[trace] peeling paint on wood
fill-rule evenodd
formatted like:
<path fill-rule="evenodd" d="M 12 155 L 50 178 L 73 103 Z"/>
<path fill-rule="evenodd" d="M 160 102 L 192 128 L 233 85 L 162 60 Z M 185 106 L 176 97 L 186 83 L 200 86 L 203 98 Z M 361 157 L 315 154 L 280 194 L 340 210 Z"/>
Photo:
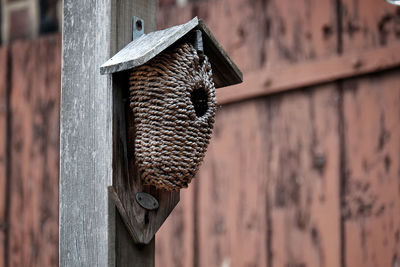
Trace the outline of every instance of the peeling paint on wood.
<path fill-rule="evenodd" d="M 400 168 L 399 160 L 400 136 L 399 122 L 400 118 L 400 95 L 399 82 L 400 72 L 396 70 L 382 74 L 346 81 L 343 85 L 344 89 L 343 102 L 345 150 L 344 204 L 342 209 L 345 231 L 344 236 L 345 260 L 346 266 L 394 266 L 392 261 L 400 255 L 400 182 L 399 178 Z"/>
<path fill-rule="evenodd" d="M 359 1 L 355 0 L 342 0 L 342 14 L 343 18 L 342 22 L 343 42 L 343 50 L 347 52 L 352 52 L 370 48 L 376 48 L 400 42 L 400 7 L 387 3 L 386 1 L 366 0 Z"/>
<path fill-rule="evenodd" d="M 339 185 L 338 181 L 339 173 L 338 103 L 337 89 L 333 84 L 309 89 L 305 92 L 298 92 L 281 97 L 278 103 L 269 107 L 269 121 L 265 123 L 269 130 L 263 131 L 266 136 L 268 132 L 267 145 L 269 158 L 266 164 L 269 185 L 267 189 L 271 208 L 272 248 L 272 266 L 321 266 L 332 267 L 340 265 L 340 218 Z M 316 166 L 315 162 L 320 156 L 324 156 L 324 164 Z"/>
<path fill-rule="evenodd" d="M 198 195 L 196 200 L 198 225 L 198 249 L 197 266 L 266 266 L 270 259 L 268 239 L 269 213 L 268 209 L 269 203 L 267 194 L 268 180 L 266 176 L 266 149 L 259 149 L 264 146 L 264 136 L 263 121 L 269 117 L 264 111 L 265 101 L 258 100 L 225 108 L 217 114 L 215 128 L 211 143 L 197 179 Z"/>

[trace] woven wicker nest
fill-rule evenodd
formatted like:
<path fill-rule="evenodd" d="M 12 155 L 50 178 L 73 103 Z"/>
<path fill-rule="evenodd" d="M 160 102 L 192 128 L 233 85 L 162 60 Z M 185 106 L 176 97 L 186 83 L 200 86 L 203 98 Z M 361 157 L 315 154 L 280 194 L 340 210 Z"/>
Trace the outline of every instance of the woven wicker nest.
<path fill-rule="evenodd" d="M 211 136 L 216 108 L 215 87 L 212 78 L 211 66 L 206 56 L 199 56 L 191 44 L 185 43 L 165 51 L 144 65 L 133 69 L 130 76 L 130 105 L 134 113 L 136 130 L 135 149 L 136 164 L 142 180 L 146 184 L 152 185 L 160 189 L 165 189 L 170 191 L 179 189 L 187 186 L 195 175 L 204 156 Z"/>

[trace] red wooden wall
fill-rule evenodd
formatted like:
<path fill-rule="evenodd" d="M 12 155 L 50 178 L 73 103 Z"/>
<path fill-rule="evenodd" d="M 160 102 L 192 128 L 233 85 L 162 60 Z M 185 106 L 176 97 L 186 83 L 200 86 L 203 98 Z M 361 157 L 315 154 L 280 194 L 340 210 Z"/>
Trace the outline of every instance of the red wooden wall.
<path fill-rule="evenodd" d="M 207 24 L 244 72 L 244 83 L 238 86 L 219 90 L 218 99 L 225 104 L 218 113 L 213 139 L 199 176 L 188 190 L 181 192 L 181 202 L 157 236 L 157 266 L 257 266 L 280 267 L 343 266 L 398 266 L 400 254 L 400 102 L 400 52 L 400 9 L 381 0 L 345 0 L 341 1 L 317 0 L 272 0 L 266 1 L 220 0 L 204 2 L 181 8 L 161 10 L 159 18 L 161 28 L 185 21 L 195 14 L 205 19 Z"/>
<path fill-rule="evenodd" d="M 245 81 L 242 85 L 218 90 L 219 109 L 212 141 L 199 174 L 187 190 L 181 191 L 181 201 L 157 235 L 156 246 L 156 264 L 160 267 L 264 266 L 269 267 L 312 267 L 399 266 L 400 251 L 400 9 L 379 0 L 218 0 L 194 3 L 180 8 L 162 7 L 159 12 L 160 28 L 183 22 L 196 15 L 204 19 L 211 30 L 244 72 Z M 60 80 L 60 37 L 53 36 L 34 41 L 19 42 L 0 50 L 0 267 L 23 266 L 53 266 L 57 265 L 58 212 L 58 139 Z"/>
<path fill-rule="evenodd" d="M 59 146 L 59 117 L 61 49 L 61 39 L 57 36 L 53 36 L 34 41 L 18 42 L 9 47 L 3 47 L 0 51 L 0 131 L 0 224 L 4 227 L 0 228 L 0 266 L 58 266 L 58 192 Z"/>

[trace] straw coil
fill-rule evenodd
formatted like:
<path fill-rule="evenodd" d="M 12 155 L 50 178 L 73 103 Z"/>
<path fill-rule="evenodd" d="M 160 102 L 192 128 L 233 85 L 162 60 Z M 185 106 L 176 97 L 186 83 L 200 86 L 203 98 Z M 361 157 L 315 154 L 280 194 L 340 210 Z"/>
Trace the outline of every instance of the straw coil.
<path fill-rule="evenodd" d="M 210 139 L 215 118 L 216 106 L 215 87 L 213 82 L 211 65 L 207 57 L 198 53 L 190 43 L 183 43 L 171 49 L 164 51 L 147 63 L 132 70 L 129 81 L 130 87 L 130 106 L 133 110 L 136 130 L 135 153 L 137 169 L 144 184 L 152 185 L 159 189 L 174 191 L 188 186 L 191 180 L 195 175 L 204 157 Z"/>

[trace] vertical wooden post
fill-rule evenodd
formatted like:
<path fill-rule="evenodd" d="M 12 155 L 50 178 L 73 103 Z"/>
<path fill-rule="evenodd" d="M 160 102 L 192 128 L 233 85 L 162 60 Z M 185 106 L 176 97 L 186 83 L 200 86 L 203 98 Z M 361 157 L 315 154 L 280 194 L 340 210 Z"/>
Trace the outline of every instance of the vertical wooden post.
<path fill-rule="evenodd" d="M 154 240 L 147 246 L 136 246 L 129 236 L 113 203 L 109 198 L 107 187 L 113 184 L 113 162 L 117 161 L 113 152 L 113 107 L 118 104 L 113 95 L 111 76 L 100 75 L 99 67 L 112 55 L 132 40 L 132 20 L 135 15 L 145 20 L 145 33 L 156 29 L 156 20 L 157 0 L 90 0 L 82 1 L 64 0 L 63 43 L 61 124 L 60 169 L 60 266 L 154 266 Z"/>

